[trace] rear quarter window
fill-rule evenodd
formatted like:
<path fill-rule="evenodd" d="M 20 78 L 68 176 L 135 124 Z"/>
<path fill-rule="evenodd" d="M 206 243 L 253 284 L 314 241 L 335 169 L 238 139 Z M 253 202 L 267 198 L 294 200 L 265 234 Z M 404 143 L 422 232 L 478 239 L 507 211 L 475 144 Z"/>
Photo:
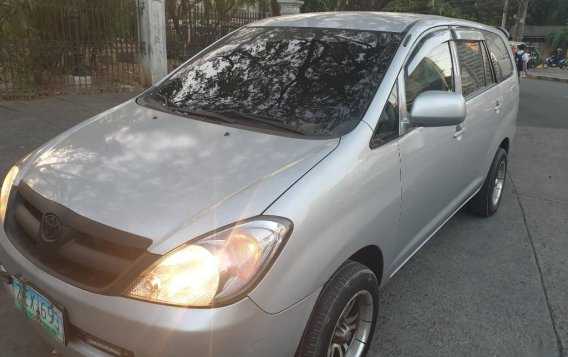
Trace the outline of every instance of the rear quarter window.
<path fill-rule="evenodd" d="M 484 31 L 484 35 L 490 54 L 490 58 L 496 73 L 497 81 L 500 82 L 508 78 L 513 74 L 514 70 L 511 59 L 510 55 L 510 51 L 508 47 L 499 35 L 489 32 Z"/>

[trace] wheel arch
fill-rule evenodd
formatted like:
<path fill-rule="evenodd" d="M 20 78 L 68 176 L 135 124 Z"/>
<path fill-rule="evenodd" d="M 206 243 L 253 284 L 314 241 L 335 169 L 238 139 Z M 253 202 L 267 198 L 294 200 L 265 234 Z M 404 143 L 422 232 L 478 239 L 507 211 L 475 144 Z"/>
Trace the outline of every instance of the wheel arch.
<path fill-rule="evenodd" d="M 509 149 L 510 141 L 508 137 L 507 137 L 503 139 L 498 147 L 503 149 L 508 153 L 509 153 Z"/>
<path fill-rule="evenodd" d="M 378 246 L 374 245 L 369 245 L 360 249 L 355 253 L 347 259 L 352 260 L 362 264 L 368 267 L 375 275 L 380 286 L 381 285 L 382 277 L 384 270 L 384 262 L 383 255 L 381 250 Z"/>

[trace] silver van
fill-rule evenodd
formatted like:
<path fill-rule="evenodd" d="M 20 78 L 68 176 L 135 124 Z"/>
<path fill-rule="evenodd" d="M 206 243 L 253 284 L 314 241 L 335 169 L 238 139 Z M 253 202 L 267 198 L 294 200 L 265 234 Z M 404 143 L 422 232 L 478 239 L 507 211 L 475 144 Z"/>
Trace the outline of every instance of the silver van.
<path fill-rule="evenodd" d="M 500 30 L 471 22 L 440 17 L 393 13 L 350 12 L 306 14 L 266 19 L 244 27 L 215 42 L 144 93 L 65 132 L 21 160 L 9 172 L 2 186 L 0 210 L 0 258 L 2 279 L 23 317 L 66 355 L 163 356 L 363 356 L 368 349 L 377 323 L 378 291 L 463 205 L 479 216 L 492 216 L 500 205 L 507 166 L 507 155 L 514 135 L 518 105 L 519 85 L 505 35 Z"/>

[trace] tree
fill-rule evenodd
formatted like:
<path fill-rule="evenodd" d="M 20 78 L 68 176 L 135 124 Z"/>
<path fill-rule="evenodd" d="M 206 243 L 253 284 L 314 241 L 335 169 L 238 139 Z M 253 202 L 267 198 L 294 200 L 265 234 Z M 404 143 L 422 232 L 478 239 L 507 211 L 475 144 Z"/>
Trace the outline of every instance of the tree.
<path fill-rule="evenodd" d="M 0 71 L 3 63 L 10 66 L 10 78 L 4 80 L 16 81 L 22 85 L 30 84 L 39 85 L 48 83 L 55 74 L 63 72 L 63 68 L 71 68 L 74 74 L 86 75 L 88 62 L 94 63 L 97 59 L 97 54 L 101 53 L 107 46 L 112 46 L 118 38 L 133 37 L 136 32 L 136 16 L 129 16 L 136 13 L 131 0 L 98 0 L 95 4 L 90 0 L 63 1 L 59 0 L 1 0 L 0 5 Z M 64 66 L 65 62 L 72 66 Z"/>
<path fill-rule="evenodd" d="M 37 0 L 22 0 L 18 1 L 4 0 L 0 3 L 0 39 L 5 39 L 12 34 L 20 34 L 28 30 L 34 25 L 30 23 L 29 15 L 37 6 Z"/>
<path fill-rule="evenodd" d="M 438 15 L 455 18 L 460 18 L 479 22 L 494 26 L 496 26 L 500 24 L 504 0 L 393 0 L 386 5 L 384 11 L 409 12 Z"/>
<path fill-rule="evenodd" d="M 301 9 L 302 12 L 310 12 L 333 11 L 375 11 L 382 10 L 386 4 L 392 0 L 305 0 L 304 4 Z"/>
<path fill-rule="evenodd" d="M 455 18 L 459 18 L 471 20 L 474 20 L 474 17 L 464 12 L 457 7 L 453 5 L 447 0 L 429 0 L 427 5 L 429 10 L 429 13 L 437 15 Z"/>
<path fill-rule="evenodd" d="M 527 15 L 527 25 L 545 26 L 568 25 L 568 1 L 564 0 L 530 0 Z"/>
<path fill-rule="evenodd" d="M 549 45 L 550 45 L 552 49 L 561 48 L 567 49 L 568 45 L 568 25 L 567 27 L 561 28 L 557 30 L 550 32 L 547 37 L 547 41 Z M 555 51 L 554 49 L 553 52 Z"/>

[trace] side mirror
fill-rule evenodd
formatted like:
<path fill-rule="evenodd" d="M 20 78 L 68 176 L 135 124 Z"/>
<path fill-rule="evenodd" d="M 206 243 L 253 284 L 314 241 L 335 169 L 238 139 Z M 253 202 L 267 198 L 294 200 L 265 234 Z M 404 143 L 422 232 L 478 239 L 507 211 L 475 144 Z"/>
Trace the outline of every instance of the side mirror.
<path fill-rule="evenodd" d="M 465 101 L 462 95 L 457 93 L 442 91 L 427 91 L 420 94 L 414 101 L 411 111 L 409 121 L 413 126 L 434 127 L 458 125 L 464 121 L 466 116 L 466 110 Z"/>

